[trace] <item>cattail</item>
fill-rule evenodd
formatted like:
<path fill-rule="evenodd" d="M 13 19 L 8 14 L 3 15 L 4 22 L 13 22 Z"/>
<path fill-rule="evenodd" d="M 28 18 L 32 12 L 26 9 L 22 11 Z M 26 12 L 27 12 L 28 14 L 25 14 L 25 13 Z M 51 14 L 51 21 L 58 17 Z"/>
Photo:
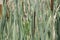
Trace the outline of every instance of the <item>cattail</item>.
<path fill-rule="evenodd" d="M 52 12 L 53 10 L 53 4 L 54 0 L 50 0 L 50 6 Z"/>
<path fill-rule="evenodd" d="M 2 5 L 0 3 L 0 20 L 2 16 Z"/>

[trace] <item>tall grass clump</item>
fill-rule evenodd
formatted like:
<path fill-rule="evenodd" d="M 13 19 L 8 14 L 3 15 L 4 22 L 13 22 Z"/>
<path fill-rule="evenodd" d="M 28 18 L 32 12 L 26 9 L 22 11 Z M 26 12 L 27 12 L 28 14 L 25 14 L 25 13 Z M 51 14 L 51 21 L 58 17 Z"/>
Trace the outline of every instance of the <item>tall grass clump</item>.
<path fill-rule="evenodd" d="M 53 12 L 51 11 L 50 4 L 50 0 L 10 0 L 6 1 L 8 0 L 3 0 L 2 14 L 2 19 L 0 19 L 0 40 L 59 40 L 59 34 L 60 36 L 59 31 L 60 22 L 59 24 L 60 21 L 59 16 L 60 18 L 60 14 L 58 13 L 60 13 L 59 9 L 60 5 L 59 6 L 58 4 L 58 2 L 59 1 L 55 0 L 54 3 L 53 7 L 54 6 L 53 8 Z M 7 18 L 7 14 L 6 16 L 7 12 L 8 10 L 8 14 L 9 18 Z M 57 8 L 57 4 L 58 6 L 58 7 Z"/>

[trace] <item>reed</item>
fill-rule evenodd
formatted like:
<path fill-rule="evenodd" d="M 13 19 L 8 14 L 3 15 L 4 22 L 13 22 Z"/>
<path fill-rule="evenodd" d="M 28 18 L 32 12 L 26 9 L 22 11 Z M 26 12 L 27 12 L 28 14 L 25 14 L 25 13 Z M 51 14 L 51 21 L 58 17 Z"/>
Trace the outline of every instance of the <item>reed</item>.
<path fill-rule="evenodd" d="M 59 37 L 60 34 L 58 33 L 57 35 L 58 30 L 57 29 L 59 28 L 56 28 L 60 26 L 59 24 L 60 24 L 59 22 L 60 20 L 59 18 L 60 16 L 59 12 L 60 14 L 59 7 L 60 7 L 59 5 L 57 9 L 57 5 L 58 5 L 56 0 L 54 2 L 54 6 L 53 4 L 54 8 L 53 6 L 53 12 L 51 11 L 50 6 L 50 1 L 48 0 L 8 0 L 8 3 L 7 0 L 3 0 L 2 9 L 1 11 L 3 12 L 0 12 L 1 14 L 0 15 L 3 15 L 1 17 L 3 18 L 1 19 L 0 20 L 0 40 L 53 40 L 58 39 L 57 36 Z M 7 18 L 7 14 L 6 16 L 7 13 L 7 9 L 9 12 L 8 11 L 9 16 L 8 14 L 9 18 L 8 20 Z M 8 9 L 7 7 L 8 5 Z"/>

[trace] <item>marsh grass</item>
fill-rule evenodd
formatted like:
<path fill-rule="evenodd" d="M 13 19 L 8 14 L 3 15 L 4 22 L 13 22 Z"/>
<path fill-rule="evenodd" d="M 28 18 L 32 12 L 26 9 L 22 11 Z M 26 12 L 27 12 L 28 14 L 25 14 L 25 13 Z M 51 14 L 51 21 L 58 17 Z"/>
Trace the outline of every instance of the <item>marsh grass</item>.
<path fill-rule="evenodd" d="M 59 6 L 57 9 L 57 1 L 54 1 L 54 8 L 53 13 L 50 9 L 50 1 L 46 0 L 13 0 L 9 1 L 11 0 L 8 1 L 9 12 L 10 16 L 9 14 L 9 18 L 7 21 L 6 16 L 6 11 L 7 9 L 6 0 L 3 0 L 3 11 L 2 9 L 3 14 L 2 19 L 0 19 L 1 20 L 0 23 L 0 40 L 55 40 L 56 35 L 57 36 L 55 27 L 56 28 L 56 26 L 55 26 L 56 18 L 59 14 L 60 15 L 59 13 L 58 15 Z"/>

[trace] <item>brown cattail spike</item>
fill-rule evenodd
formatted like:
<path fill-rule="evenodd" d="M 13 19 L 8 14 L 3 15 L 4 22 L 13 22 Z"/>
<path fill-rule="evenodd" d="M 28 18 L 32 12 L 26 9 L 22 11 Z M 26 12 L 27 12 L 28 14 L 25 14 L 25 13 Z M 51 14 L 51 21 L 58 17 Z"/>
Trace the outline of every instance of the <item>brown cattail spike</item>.
<path fill-rule="evenodd" d="M 52 13 L 53 11 L 53 4 L 54 0 L 50 0 L 50 6 Z"/>

